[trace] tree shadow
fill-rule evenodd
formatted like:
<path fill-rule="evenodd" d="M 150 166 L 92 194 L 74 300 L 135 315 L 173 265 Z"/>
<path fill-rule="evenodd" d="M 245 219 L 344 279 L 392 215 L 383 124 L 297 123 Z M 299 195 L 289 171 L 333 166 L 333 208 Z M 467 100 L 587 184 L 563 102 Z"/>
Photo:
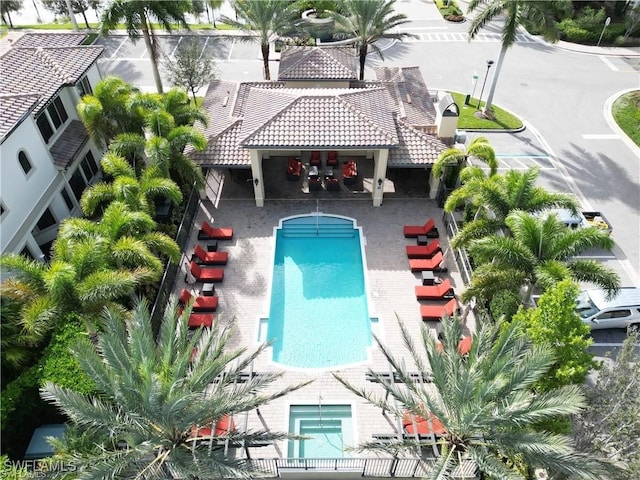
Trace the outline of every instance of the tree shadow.
<path fill-rule="evenodd" d="M 613 198 L 628 206 L 636 213 L 640 213 L 640 204 L 638 200 L 638 191 L 637 183 L 630 179 L 627 171 L 616 163 L 615 159 L 602 152 L 591 152 L 571 142 L 572 150 L 563 149 L 559 156 L 568 172 L 574 180 L 581 192 L 589 192 L 588 197 L 597 200 L 607 200 Z"/>

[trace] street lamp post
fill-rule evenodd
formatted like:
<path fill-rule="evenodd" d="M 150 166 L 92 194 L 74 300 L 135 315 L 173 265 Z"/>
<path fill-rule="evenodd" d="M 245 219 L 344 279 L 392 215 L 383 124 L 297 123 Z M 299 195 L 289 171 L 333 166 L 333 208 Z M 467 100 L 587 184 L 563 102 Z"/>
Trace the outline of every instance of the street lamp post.
<path fill-rule="evenodd" d="M 466 96 L 465 103 L 466 105 L 470 105 L 470 102 L 473 97 L 475 90 L 477 86 L 477 82 L 479 77 L 477 73 L 478 72 L 474 72 L 472 76 L 472 90 L 471 94 Z"/>
<path fill-rule="evenodd" d="M 605 21 L 604 26 L 598 41 L 597 44 L 597 46 L 599 46 L 601 42 L 603 36 L 608 25 L 609 25 L 611 21 L 611 17 L 607 17 Z"/>
<path fill-rule="evenodd" d="M 493 60 L 488 60 L 487 63 L 487 68 L 483 82 L 478 102 L 476 109 L 480 109 L 481 101 L 483 93 L 486 83 L 489 71 L 494 62 Z"/>

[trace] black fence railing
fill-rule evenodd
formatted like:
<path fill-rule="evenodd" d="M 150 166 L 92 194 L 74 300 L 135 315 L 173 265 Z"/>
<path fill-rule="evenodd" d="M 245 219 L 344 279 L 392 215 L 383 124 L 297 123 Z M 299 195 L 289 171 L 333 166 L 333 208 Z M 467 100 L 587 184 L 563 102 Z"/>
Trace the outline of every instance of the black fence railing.
<path fill-rule="evenodd" d="M 473 273 L 473 269 L 465 249 L 452 249 L 451 250 L 464 283 L 467 285 L 471 282 L 471 278 Z M 445 213 L 443 217 L 448 238 L 452 238 L 459 230 L 459 224 L 453 213 Z"/>
<path fill-rule="evenodd" d="M 426 476 L 433 466 L 435 460 L 415 458 L 347 458 L 325 459 L 254 459 L 250 460 L 251 466 L 269 477 L 279 477 L 282 472 L 336 472 L 349 473 L 358 472 L 362 477 L 379 478 L 420 478 Z"/>
<path fill-rule="evenodd" d="M 180 266 L 181 259 L 177 264 L 170 261 L 167 264 L 151 312 L 151 321 L 154 334 L 158 333 L 164 311 L 169 302 Z M 175 239 L 181 251 L 184 252 L 188 242 L 198 206 L 200 202 L 198 190 L 193 186 L 187 202 Z"/>

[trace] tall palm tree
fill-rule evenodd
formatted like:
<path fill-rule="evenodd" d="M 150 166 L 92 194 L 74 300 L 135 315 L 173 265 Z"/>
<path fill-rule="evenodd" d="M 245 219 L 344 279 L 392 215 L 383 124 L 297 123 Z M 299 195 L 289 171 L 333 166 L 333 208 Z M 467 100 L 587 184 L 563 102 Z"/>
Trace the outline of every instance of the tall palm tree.
<path fill-rule="evenodd" d="M 102 33 L 107 35 L 109 31 L 116 29 L 120 23 L 124 23 L 129 37 L 135 42 L 140 36 L 141 31 L 147 50 L 149 51 L 152 64 L 152 69 L 158 93 L 164 92 L 158 67 L 159 49 L 155 35 L 153 23 L 159 24 L 164 30 L 171 32 L 176 23 L 184 29 L 189 28 L 184 15 L 191 11 L 191 2 L 187 0 L 158 1 L 152 0 L 112 0 L 102 13 Z"/>
<path fill-rule="evenodd" d="M 547 1 L 527 0 L 470 0 L 467 13 L 478 12 L 472 20 L 468 32 L 471 41 L 488 23 L 504 15 L 504 24 L 502 28 L 502 44 L 495 70 L 493 79 L 483 111 L 491 111 L 492 104 L 499 76 L 507 50 L 516 42 L 517 35 L 519 28 L 525 24 L 534 25 L 547 41 L 556 42 L 559 38 L 559 31 L 557 27 L 556 15 L 558 11 L 570 9 L 572 3 L 568 0 Z"/>
<path fill-rule="evenodd" d="M 611 297 L 620 286 L 620 279 L 614 271 L 595 260 L 575 258 L 578 254 L 595 247 L 609 250 L 614 246 L 614 241 L 607 232 L 597 227 L 586 227 L 573 230 L 568 228 L 553 213 L 546 216 L 535 216 L 523 211 L 514 211 L 508 215 L 505 221 L 512 236 L 504 236 L 495 234 L 471 241 L 467 250 L 479 267 L 475 269 L 470 285 L 462 296 L 464 300 L 475 298 L 487 300 L 507 286 L 524 287 L 523 303 L 528 304 L 535 287 L 543 291 L 560 281 L 569 278 L 579 282 L 591 282 L 605 289 Z"/>
<path fill-rule="evenodd" d="M 230 349 L 228 345 L 232 332 L 226 323 L 223 327 L 217 321 L 211 329 L 199 329 L 191 333 L 187 326 L 188 310 L 179 318 L 173 306 L 169 307 L 162 322 L 158 339 L 154 338 L 147 303 L 141 301 L 127 319 L 109 310 L 103 317 L 103 331 L 96 346 L 87 341 L 75 345 L 73 350 L 82 368 L 95 382 L 101 392 L 100 396 L 90 398 L 49 383 L 41 389 L 42 397 L 60 408 L 71 420 L 74 425 L 93 432 L 101 441 L 93 451 L 66 452 L 74 461 L 82 478 L 96 478 L 251 478 L 256 474 L 247 460 L 231 458 L 219 444 L 228 441 L 233 445 L 270 442 L 289 437 L 286 433 L 236 430 L 220 435 L 211 428 L 212 434 L 194 436 L 194 427 L 211 426 L 224 417 L 244 415 L 307 384 L 303 383 L 278 389 L 271 387 L 282 373 L 264 373 L 246 382 L 239 381 L 240 376 L 263 351 L 266 344 L 249 353 L 244 349 Z"/>
<path fill-rule="evenodd" d="M 270 45 L 280 34 L 291 29 L 297 12 L 292 2 L 287 0 L 234 0 L 233 5 L 237 15 L 242 21 L 235 20 L 225 16 L 221 17 L 223 22 L 236 28 L 246 31 L 251 34 L 257 33 L 257 36 L 249 37 L 253 40 L 259 40 L 263 61 L 264 78 L 270 81 L 269 53 Z"/>
<path fill-rule="evenodd" d="M 104 206 L 113 201 L 118 201 L 124 204 L 131 210 L 144 212 L 150 215 L 154 215 L 154 198 L 169 198 L 176 206 L 182 202 L 182 193 L 177 184 L 161 175 L 158 167 L 152 166 L 147 167 L 138 178 L 134 169 L 124 158 L 112 152 L 107 152 L 100 162 L 105 173 L 112 177 L 112 182 L 101 182 L 91 186 L 84 191 L 81 200 L 81 205 L 84 213 L 89 216 L 93 216 L 99 206 Z"/>
<path fill-rule="evenodd" d="M 534 383 L 544 376 L 554 362 L 553 354 L 547 348 L 533 345 L 521 334 L 516 325 L 499 326 L 481 322 L 477 331 L 472 337 L 471 351 L 464 357 L 458 352 L 458 342 L 462 332 L 461 324 L 456 318 L 442 320 L 443 347 L 439 347 L 427 327 L 421 325 L 420 340 L 416 345 L 416 334 L 400 322 L 402 337 L 412 360 L 413 368 L 425 378 L 431 378 L 431 383 L 415 383 L 404 360 L 398 358 L 376 338 L 376 342 L 402 383 L 389 382 L 374 372 L 369 373 L 378 379 L 385 395 L 356 386 L 338 375 L 333 375 L 350 391 L 374 405 L 399 417 L 436 420 L 443 426 L 432 440 L 420 439 L 405 435 L 404 439 L 385 444 L 378 442 L 366 442 L 359 449 L 396 453 L 406 449 L 418 455 L 426 447 L 432 447 L 436 456 L 432 469 L 424 478 L 436 480 L 455 478 L 454 471 L 462 463 L 475 464 L 486 478 L 526 480 L 528 468 L 544 468 L 551 472 L 591 479 L 604 478 L 599 475 L 608 468 L 593 458 L 577 453 L 572 447 L 569 437 L 539 430 L 538 424 L 542 421 L 573 414 L 585 407 L 585 399 L 577 386 L 568 386 L 541 393 L 533 392 Z"/>
<path fill-rule="evenodd" d="M 514 210 L 521 210 L 529 212 L 538 212 L 553 208 L 565 208 L 575 213 L 578 208 L 577 200 L 572 194 L 551 192 L 535 184 L 539 174 L 539 168 L 533 167 L 525 171 L 509 170 L 503 175 L 495 175 L 488 177 L 481 175 L 475 175 L 473 170 L 464 171 L 461 175 L 464 183 L 450 194 L 445 203 L 444 207 L 447 212 L 451 212 L 466 202 L 470 202 L 470 207 L 475 219 L 464 224 L 462 228 L 453 238 L 451 244 L 455 249 L 468 245 L 470 241 L 506 228 L 505 218 Z"/>
<path fill-rule="evenodd" d="M 374 43 L 383 38 L 400 40 L 404 38 L 415 37 L 415 35 L 404 32 L 392 32 L 396 27 L 410 22 L 406 15 L 395 13 L 394 8 L 395 0 L 345 0 L 339 4 L 343 13 L 333 12 L 332 14 L 338 30 L 351 34 L 357 39 L 356 44 L 358 51 L 360 67 L 359 79 L 364 80 L 365 63 L 369 47 L 383 58 L 382 50 Z"/>

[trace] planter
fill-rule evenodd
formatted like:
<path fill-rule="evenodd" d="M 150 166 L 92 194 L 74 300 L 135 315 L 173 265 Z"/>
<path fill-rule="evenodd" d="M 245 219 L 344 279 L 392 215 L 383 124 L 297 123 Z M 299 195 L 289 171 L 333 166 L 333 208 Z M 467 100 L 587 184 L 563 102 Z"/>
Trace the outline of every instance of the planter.
<path fill-rule="evenodd" d="M 304 22 L 304 29 L 312 38 L 318 38 L 323 41 L 327 41 L 331 39 L 334 31 L 334 21 L 332 17 L 324 18 L 317 18 L 315 10 L 311 9 L 302 13 L 301 17 Z"/>

